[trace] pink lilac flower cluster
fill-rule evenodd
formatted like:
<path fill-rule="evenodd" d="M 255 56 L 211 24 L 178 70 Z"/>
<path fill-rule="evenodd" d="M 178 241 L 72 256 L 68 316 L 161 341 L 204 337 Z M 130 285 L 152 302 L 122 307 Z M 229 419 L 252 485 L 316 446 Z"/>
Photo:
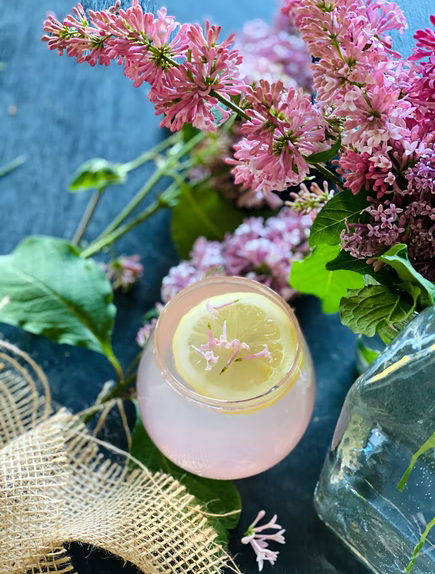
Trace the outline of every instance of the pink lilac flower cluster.
<path fill-rule="evenodd" d="M 391 31 L 403 33 L 407 26 L 403 12 L 395 3 L 385 0 L 284 0 L 283 18 L 288 17 L 290 30 L 295 23 L 314 61 L 312 65 L 316 103 L 302 90 L 279 81 L 262 79 L 249 86 L 240 77 L 241 55 L 232 47 L 233 37 L 218 44 L 219 29 L 206 23 L 205 32 L 197 25 L 180 25 L 162 8 L 155 17 L 142 11 L 137 0 L 133 0 L 132 7 L 124 11 L 117 5 L 106 11 L 85 13 L 80 6 L 60 24 L 52 15 L 45 22 L 48 46 L 75 57 L 80 61 L 108 63 L 112 58 L 124 64 L 125 72 L 138 86 L 145 80 L 151 84 L 150 98 L 164 118 L 162 124 L 178 131 L 186 121 L 206 130 L 214 130 L 213 107 L 224 101 L 244 118 L 241 128 L 242 139 L 234 146 L 234 158 L 229 160 L 236 183 L 256 194 L 267 196 L 303 182 L 312 166 L 326 173 L 318 154 L 340 142 L 336 171 L 343 177 L 343 186 L 355 194 L 363 194 L 369 204 L 359 223 L 348 225 L 341 237 L 342 247 L 356 257 L 367 259 L 378 255 L 399 241 L 408 243 L 412 264 L 429 278 L 435 274 L 430 258 L 434 248 L 432 219 L 433 197 L 427 194 L 432 185 L 432 158 L 435 136 L 435 30 L 429 27 L 416 33 L 417 44 L 412 56 L 405 60 L 392 47 Z M 275 49 L 264 38 L 257 43 L 273 58 Z M 265 36 L 261 28 L 251 35 Z M 223 117 L 228 117 L 228 111 L 221 105 Z M 282 17 L 278 25 L 284 30 Z M 435 15 L 430 21 L 435 27 Z"/>
<path fill-rule="evenodd" d="M 311 214 L 312 219 L 314 220 L 318 210 L 325 206 L 328 201 L 333 197 L 334 191 L 329 189 L 328 181 L 324 181 L 322 189 L 316 182 L 312 182 L 309 189 L 305 183 L 301 184 L 298 192 L 291 192 L 290 195 L 291 201 L 286 202 L 286 205 L 289 206 L 292 212 L 304 214 Z"/>
<path fill-rule="evenodd" d="M 232 233 L 227 234 L 224 242 L 210 241 L 203 237 L 199 237 L 194 244 L 188 261 L 183 261 L 176 266 L 171 268 L 167 276 L 163 279 L 161 289 L 161 300 L 165 303 L 169 302 L 176 294 L 184 288 L 207 277 L 218 275 L 240 275 L 260 282 L 270 287 L 280 294 L 284 299 L 289 300 L 296 293 L 287 285 L 292 262 L 302 260 L 309 250 L 307 240 L 312 222 L 312 216 L 293 212 L 285 206 L 277 215 L 266 220 L 261 217 L 249 217 Z M 137 341 L 140 346 L 144 345 L 154 325 L 148 323 L 138 333 Z M 157 314 L 163 308 L 161 304 L 156 305 Z"/>
<path fill-rule="evenodd" d="M 222 374 L 229 368 L 232 363 L 260 358 L 268 359 L 269 361 L 273 360 L 267 344 L 264 344 L 264 349 L 256 353 L 252 353 L 249 344 L 238 339 L 228 340 L 226 322 L 224 319 L 221 335 L 217 339 L 213 333 L 212 327 L 209 323 L 207 337 L 207 342 L 202 344 L 198 347 L 193 346 L 193 350 L 203 357 L 206 362 L 205 370 L 212 370 L 220 358 L 219 351 L 226 349 L 231 351 L 231 355 L 219 373 Z M 237 302 L 237 300 L 232 300 L 218 306 L 213 306 L 208 300 L 205 305 L 208 313 L 213 320 L 219 319 L 219 310 Z M 244 355 L 239 354 L 243 351 L 245 351 Z"/>
<path fill-rule="evenodd" d="M 298 26 L 311 54 L 317 59 L 313 66 L 314 88 L 319 106 L 331 129 L 340 130 L 342 144 L 336 166 L 345 187 L 355 194 L 364 194 L 368 205 L 358 223 L 348 223 L 341 236 L 342 247 L 354 257 L 371 260 L 395 244 L 403 242 L 407 244 L 411 263 L 426 277 L 435 281 L 435 243 L 434 239 L 435 197 L 433 192 L 435 123 L 435 31 L 429 28 L 416 33 L 417 46 L 410 59 L 404 60 L 392 48 L 392 41 L 388 34 L 392 30 L 405 31 L 406 21 L 401 10 L 396 4 L 382 0 L 286 0 L 283 10 Z M 435 26 L 435 16 L 430 20 Z"/>
<path fill-rule="evenodd" d="M 243 187 L 261 191 L 266 195 L 272 191 L 282 191 L 293 185 L 301 183 L 309 173 L 309 165 L 305 156 L 318 152 L 328 147 L 325 143 L 326 137 L 325 129 L 327 125 L 320 110 L 312 105 L 311 97 L 300 89 L 285 89 L 282 81 L 272 84 L 262 79 L 256 87 L 248 87 L 245 98 L 251 107 L 246 112 L 250 119 L 242 125 L 241 132 L 245 137 L 234 146 L 236 159 L 227 160 L 236 167 L 232 170 L 236 184 L 242 183 Z"/>
<path fill-rule="evenodd" d="M 235 45 L 236 48 L 243 59 L 240 69 L 240 76 L 248 83 L 258 82 L 263 79 L 271 83 L 281 81 L 287 87 L 301 87 L 308 91 L 312 90 L 312 74 L 310 70 L 311 59 L 304 42 L 295 28 L 288 19 L 280 17 L 275 20 L 274 25 L 269 25 L 265 21 L 258 19 L 246 22 L 240 38 Z"/>
<path fill-rule="evenodd" d="M 206 22 L 204 31 L 198 24 L 180 24 L 162 8 L 155 18 L 152 13 L 145 13 L 137 0 L 126 10 L 121 10 L 119 1 L 108 10 L 85 12 L 80 4 L 61 22 L 50 14 L 44 24 L 47 35 L 43 38 L 51 49 L 74 57 L 80 62 L 109 64 L 112 59 L 124 66 L 125 75 L 132 79 L 136 88 L 146 81 L 151 87 L 149 96 L 155 107 L 156 113 L 165 115 L 161 125 L 175 131 L 190 123 L 202 130 L 215 131 L 215 110 L 219 111 L 223 120 L 229 117 L 227 106 L 236 110 L 236 104 L 230 100 L 242 98 L 241 106 L 250 110 L 241 113 L 247 121 L 242 128 L 244 139 L 236 147 L 236 166 L 233 170 L 237 181 L 250 188 L 268 193 L 272 190 L 282 190 L 290 185 L 301 183 L 308 172 L 308 164 L 303 156 L 319 151 L 325 147 L 325 123 L 319 110 L 312 106 L 310 97 L 295 88 L 285 88 L 282 81 L 270 83 L 262 79 L 257 87 L 250 86 L 240 78 L 240 67 L 244 58 L 232 47 L 234 35 L 219 43 L 220 28 Z M 285 59 L 278 47 L 263 38 L 263 47 L 269 58 L 282 65 Z M 282 52 L 290 50 L 289 40 L 281 29 Z M 303 64 L 308 58 L 304 55 L 298 65 Z"/>
<path fill-rule="evenodd" d="M 139 280 L 143 273 L 143 267 L 140 261 L 139 255 L 132 255 L 130 256 L 122 256 L 109 262 L 108 264 L 103 264 L 102 266 L 106 273 L 107 278 L 112 282 L 113 289 L 116 290 L 120 288 L 125 292 L 130 290 Z"/>
<path fill-rule="evenodd" d="M 219 44 L 220 27 L 213 26 L 206 22 L 205 31 L 197 24 L 180 24 L 163 8 L 157 12 L 157 16 L 143 11 L 138 0 L 133 0 L 131 8 L 122 11 L 119 1 L 107 10 L 85 12 L 80 3 L 61 23 L 53 14 L 49 15 L 44 23 L 44 29 L 48 34 L 42 39 L 47 42 L 49 48 L 76 58 L 78 62 L 107 65 L 113 60 L 124 66 L 125 75 L 131 79 L 138 88 L 144 81 L 151 85 L 149 96 L 155 106 L 156 114 L 165 114 L 161 124 L 174 131 L 181 129 L 185 123 L 191 123 L 199 129 L 215 130 L 213 108 L 218 108 L 224 120 L 230 116 L 220 102 L 231 96 L 237 96 L 244 92 L 246 86 L 239 76 L 239 66 L 243 60 L 236 51 L 232 49 L 233 35 Z"/>
<path fill-rule="evenodd" d="M 278 10 L 274 22 L 271 26 L 261 19 L 246 22 L 241 35 L 234 47 L 243 59 L 240 69 L 240 75 L 246 83 L 257 83 L 261 80 L 266 80 L 270 83 L 281 81 L 286 89 L 299 87 L 310 93 L 312 89 L 312 74 L 310 68 L 311 58 L 304 42 L 292 22 Z M 242 137 L 240 130 L 241 124 L 237 121 L 229 133 L 219 133 L 217 142 L 209 139 L 217 135 L 212 133 L 200 146 L 210 149 L 210 145 L 216 145 L 216 153 L 208 154 L 205 162 L 193 174 L 199 178 L 210 174 L 213 178 L 213 185 L 241 207 L 254 208 L 266 205 L 276 210 L 284 204 L 278 193 L 267 193 L 266 197 L 261 190 L 235 184 L 233 176 L 225 163 L 226 158 L 232 153 L 232 147 L 239 142 Z M 220 144 L 220 150 L 216 144 Z"/>
<path fill-rule="evenodd" d="M 281 544 L 285 544 L 285 540 L 284 535 L 285 531 L 277 522 L 277 515 L 274 515 L 272 519 L 267 523 L 257 527 L 258 522 L 265 517 L 265 511 L 261 510 L 254 521 L 249 527 L 241 541 L 244 544 L 249 544 L 255 552 L 257 561 L 258 569 L 261 573 L 265 562 L 269 562 L 273 566 L 277 560 L 279 552 L 270 550 L 269 543 L 271 541 Z M 266 534 L 264 530 L 276 530 L 277 532 Z"/>
<path fill-rule="evenodd" d="M 205 277 L 213 275 L 241 275 L 258 281 L 269 286 L 279 293 L 283 298 L 288 300 L 294 292 L 288 287 L 288 278 L 291 265 L 294 260 L 300 260 L 308 250 L 307 238 L 312 221 L 310 216 L 296 214 L 284 207 L 278 215 L 265 220 L 261 217 L 249 217 L 232 233 L 226 235 L 224 242 L 209 241 L 202 237 L 197 239 L 191 252 L 189 261 L 184 261 L 172 268 L 167 276 L 163 279 L 161 293 L 162 301 L 166 303 L 183 288 Z"/>

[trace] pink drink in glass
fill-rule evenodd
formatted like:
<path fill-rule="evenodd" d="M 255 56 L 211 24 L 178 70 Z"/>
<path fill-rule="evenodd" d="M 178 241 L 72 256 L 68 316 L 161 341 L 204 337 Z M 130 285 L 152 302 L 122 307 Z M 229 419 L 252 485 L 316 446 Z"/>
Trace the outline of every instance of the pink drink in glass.
<path fill-rule="evenodd" d="M 311 358 L 295 317 L 289 306 L 273 291 L 255 281 L 236 277 L 216 277 L 195 284 L 185 289 L 170 301 L 162 313 L 144 351 L 138 374 L 137 393 L 141 417 L 148 433 L 153 441 L 166 457 L 184 469 L 201 476 L 219 479 L 237 479 L 251 476 L 266 470 L 278 463 L 296 446 L 306 430 L 312 414 L 315 396 L 315 382 Z M 290 369 L 280 382 L 260 396 L 244 400 L 228 401 L 209 398 L 198 393 L 177 372 L 172 351 L 172 339 L 182 317 L 191 309 L 217 295 L 230 294 L 244 292 L 256 293 L 270 299 L 285 311 L 296 341 L 295 357 Z"/>

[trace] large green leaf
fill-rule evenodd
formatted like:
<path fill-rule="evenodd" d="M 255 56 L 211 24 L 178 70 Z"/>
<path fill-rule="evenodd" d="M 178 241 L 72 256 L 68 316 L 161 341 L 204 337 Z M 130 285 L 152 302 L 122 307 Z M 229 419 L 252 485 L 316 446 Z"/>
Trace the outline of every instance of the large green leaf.
<path fill-rule="evenodd" d="M 364 221 L 368 214 L 360 214 L 368 205 L 366 198 L 362 193 L 354 196 L 350 190 L 345 190 L 340 192 L 327 202 L 325 206 L 320 211 L 314 221 L 310 234 L 310 245 L 314 246 L 322 244 L 333 245 L 338 245 L 340 242 L 340 234 L 345 227 L 346 219 L 349 223 L 355 222 L 359 220 Z"/>
<path fill-rule="evenodd" d="M 386 325 L 403 322 L 412 314 L 416 307 L 417 299 L 420 294 L 420 289 L 409 284 L 401 286 L 404 290 L 381 285 L 370 285 L 360 289 L 349 291 L 348 296 L 342 299 L 340 307 L 340 314 L 341 322 L 356 333 L 370 336 L 374 336 L 378 330 Z"/>
<path fill-rule="evenodd" d="M 174 242 L 181 258 L 187 259 L 194 242 L 200 235 L 212 240 L 223 240 L 226 232 L 234 231 L 243 221 L 243 213 L 222 196 L 220 192 L 208 187 L 192 187 L 188 185 L 183 185 L 177 204 L 172 210 L 171 231 Z"/>
<path fill-rule="evenodd" d="M 327 263 L 336 257 L 340 249 L 339 246 L 320 245 L 316 247 L 312 254 L 307 257 L 301 262 L 294 262 L 291 269 L 290 278 L 290 286 L 300 292 L 317 296 L 322 300 L 322 308 L 325 313 L 333 313 L 339 310 L 341 298 L 346 295 L 348 289 L 362 287 L 365 281 L 361 275 L 352 271 L 339 270 L 337 271 L 328 271 L 326 267 Z"/>
<path fill-rule="evenodd" d="M 32 333 L 43 335 L 56 342 L 85 347 L 105 354 L 119 371 L 119 366 L 111 347 L 111 333 L 113 328 L 116 309 L 112 303 L 113 295 L 111 287 L 100 267 L 94 261 L 81 258 L 76 248 L 64 240 L 47 237 L 30 237 L 25 240 L 9 255 L 0 256 L 0 301 L 6 296 L 8 303 L 0 308 L 0 322 L 18 326 Z"/>
<path fill-rule="evenodd" d="M 147 433 L 138 414 L 132 437 L 131 455 L 140 461 L 150 470 L 154 472 L 161 471 L 171 475 L 184 485 L 189 492 L 206 507 L 209 514 L 224 514 L 236 511 L 240 511 L 241 507 L 240 495 L 232 481 L 216 480 L 196 476 L 180 468 L 163 455 L 154 444 Z M 228 543 L 228 530 L 234 529 L 239 521 L 239 512 L 229 516 L 215 517 L 209 518 L 218 533 L 220 543 Z"/>
<path fill-rule="evenodd" d="M 435 304 L 435 284 L 429 281 L 416 271 L 409 260 L 407 246 L 404 244 L 397 244 L 385 253 L 379 257 L 379 260 L 387 264 L 395 270 L 401 280 L 418 286 L 421 290 L 421 297 L 420 297 L 422 306 L 427 306 Z"/>
<path fill-rule="evenodd" d="M 351 256 L 348 252 L 341 250 L 336 258 L 326 264 L 327 270 L 332 271 L 344 270 L 351 271 L 364 275 L 369 275 L 372 277 L 378 282 L 382 284 L 390 284 L 394 282 L 394 272 L 389 271 L 387 268 L 381 268 L 379 271 L 375 271 L 373 265 L 368 264 L 365 259 L 358 259 Z"/>

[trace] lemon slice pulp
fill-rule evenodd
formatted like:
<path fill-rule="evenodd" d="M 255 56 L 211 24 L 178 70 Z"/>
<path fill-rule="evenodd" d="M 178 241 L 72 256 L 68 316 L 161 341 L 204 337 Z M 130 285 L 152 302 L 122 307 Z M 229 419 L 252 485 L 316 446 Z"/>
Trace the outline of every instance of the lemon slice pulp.
<path fill-rule="evenodd" d="M 176 370 L 194 390 L 206 397 L 231 401 L 244 400 L 262 395 L 275 386 L 286 374 L 293 364 L 297 348 L 297 339 L 293 324 L 283 309 L 267 297 L 256 293 L 237 292 L 212 297 L 191 309 L 181 320 L 173 337 L 172 348 Z M 213 361 L 208 362 L 200 350 L 213 350 Z M 260 356 L 248 358 L 262 352 Z"/>

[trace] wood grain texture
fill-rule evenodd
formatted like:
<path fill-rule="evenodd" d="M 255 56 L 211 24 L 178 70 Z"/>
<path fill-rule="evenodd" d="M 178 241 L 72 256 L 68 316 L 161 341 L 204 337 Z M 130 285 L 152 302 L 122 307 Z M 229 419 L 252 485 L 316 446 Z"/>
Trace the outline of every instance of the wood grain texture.
<path fill-rule="evenodd" d="M 28 234 L 44 234 L 71 238 L 87 201 L 86 194 L 68 194 L 67 187 L 70 177 L 80 163 L 92 157 L 123 161 L 131 159 L 161 139 L 159 123 L 143 90 L 134 90 L 117 66 L 92 68 L 49 52 L 40 41 L 44 14 L 52 9 L 61 17 L 70 10 L 73 0 L 17 0 L 3 2 L 0 14 L 0 108 L 0 166 L 22 154 L 27 155 L 27 162 L 13 173 L 0 179 L 0 254 L 8 253 Z M 318 396 L 313 420 L 306 435 L 292 454 L 278 466 L 263 474 L 239 483 L 244 506 L 240 527 L 233 537 L 232 547 L 242 571 L 251 574 L 257 571 L 253 554 L 237 541 L 260 508 L 279 515 L 280 522 L 287 531 L 287 542 L 274 569 L 274 574 L 362 574 L 366 571 L 316 517 L 312 502 L 312 495 L 344 397 L 354 378 L 354 336 L 339 323 L 339 317 L 321 315 L 317 300 L 302 298 L 294 305 L 314 358 L 318 381 Z M 127 297 L 117 297 L 118 312 L 114 348 L 126 365 L 137 351 L 134 339 L 144 313 L 158 297 L 161 279 L 177 260 L 169 235 L 168 214 L 162 212 L 120 242 L 120 252 L 140 254 L 145 267 L 145 274 L 137 290 Z M 104 381 L 113 375 L 104 358 L 85 350 L 56 345 L 0 324 L 0 334 L 27 350 L 45 368 L 53 387 L 55 401 L 77 411 L 93 403 Z M 244 21 L 258 17 L 270 20 L 274 10 L 273 0 L 167 0 L 166 5 L 179 21 L 201 21 L 207 16 L 223 26 L 226 34 L 240 29 Z M 149 167 L 131 175 L 127 184 L 110 190 L 99 207 L 89 231 L 92 237 L 102 229 L 135 192 L 150 171 Z M 80 574 L 114 574 L 134 572 L 96 551 L 91 553 L 76 546 L 74 550 Z M 433 0 L 400 0 L 411 26 L 406 35 L 398 38 L 399 49 L 406 55 L 411 51 L 412 33 L 416 28 L 426 26 Z"/>

